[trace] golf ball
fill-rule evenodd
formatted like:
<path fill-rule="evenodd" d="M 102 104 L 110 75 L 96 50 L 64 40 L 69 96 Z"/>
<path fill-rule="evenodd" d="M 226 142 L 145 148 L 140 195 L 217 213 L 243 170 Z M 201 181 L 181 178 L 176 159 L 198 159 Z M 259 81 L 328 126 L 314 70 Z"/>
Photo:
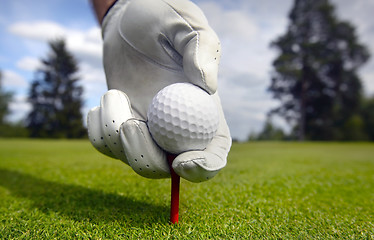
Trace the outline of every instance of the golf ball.
<path fill-rule="evenodd" d="M 194 150 L 203 150 L 210 143 L 216 132 L 219 124 L 219 116 L 217 106 L 214 101 L 212 96 L 199 87 L 189 83 L 177 83 L 168 86 L 159 91 L 154 97 L 149 107 L 147 114 L 148 119 L 147 124 L 152 137 L 159 146 L 166 151 L 171 153 L 178 154 L 182 152 Z"/>

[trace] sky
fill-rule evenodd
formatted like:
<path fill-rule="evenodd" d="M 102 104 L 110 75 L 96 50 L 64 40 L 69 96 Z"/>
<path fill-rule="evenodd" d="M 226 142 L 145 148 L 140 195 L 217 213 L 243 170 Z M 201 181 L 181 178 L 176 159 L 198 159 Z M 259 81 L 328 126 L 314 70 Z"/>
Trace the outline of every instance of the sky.
<path fill-rule="evenodd" d="M 36 71 L 40 65 L 40 59 L 46 58 L 48 53 L 48 40 L 64 37 L 67 43 L 67 48 L 77 59 L 79 63 L 79 74 L 84 91 L 84 99 L 85 103 L 83 113 L 85 117 L 89 109 L 99 104 L 100 98 L 107 90 L 104 72 L 102 66 L 102 48 L 101 31 L 91 8 L 88 0 L 2 0 L 0 4 L 0 69 L 3 75 L 3 88 L 14 93 L 14 98 L 11 104 L 11 121 L 16 121 L 24 119 L 30 109 L 27 99 L 30 83 L 33 79 Z M 262 128 L 268 112 L 279 104 L 267 90 L 270 84 L 270 77 L 273 70 L 271 65 L 278 52 L 269 47 L 270 42 L 285 32 L 288 24 L 288 14 L 293 4 L 293 0 L 264 0 L 260 1 L 250 0 L 193 0 L 204 12 L 211 26 L 216 32 L 220 39 L 222 48 L 222 54 L 218 78 L 218 89 L 227 121 L 233 138 L 239 140 L 246 140 L 250 133 L 259 132 Z M 336 13 L 340 20 L 349 20 L 356 28 L 360 42 L 368 46 L 370 52 L 374 55 L 374 19 L 371 15 L 374 11 L 374 0 L 331 0 L 336 7 Z M 366 95 L 374 95 L 374 56 L 369 61 L 359 72 Z M 288 124 L 277 118 L 274 123 L 286 129 Z"/>

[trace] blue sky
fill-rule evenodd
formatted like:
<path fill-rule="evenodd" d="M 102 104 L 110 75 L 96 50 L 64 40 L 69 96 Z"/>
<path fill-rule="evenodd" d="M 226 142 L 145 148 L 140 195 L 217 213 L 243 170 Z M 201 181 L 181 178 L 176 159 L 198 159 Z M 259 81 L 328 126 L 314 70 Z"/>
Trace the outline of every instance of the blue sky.
<path fill-rule="evenodd" d="M 89 109 L 99 104 L 100 97 L 106 90 L 105 78 L 101 63 L 101 40 L 100 29 L 92 12 L 88 0 L 2 0 L 0 4 L 0 68 L 3 74 L 3 82 L 5 89 L 15 92 L 15 98 L 11 106 L 12 113 L 11 120 L 22 119 L 30 108 L 26 100 L 29 85 L 39 64 L 39 59 L 46 57 L 48 51 L 47 40 L 63 36 L 66 40 L 68 48 L 79 61 L 81 81 L 85 91 L 84 95 L 85 103 L 83 113 L 86 114 Z M 293 0 L 264 0 L 260 1 L 248 0 L 193 0 L 204 11 L 210 24 L 217 33 L 222 43 L 222 55 L 219 76 L 219 91 L 226 116 L 233 137 L 242 140 L 246 139 L 250 131 L 256 132 L 260 130 L 269 110 L 278 104 L 266 90 L 270 82 L 271 63 L 276 55 L 275 51 L 269 48 L 269 43 L 285 31 L 288 22 L 287 15 L 292 6 Z M 337 8 L 337 14 L 340 19 L 351 21 L 357 28 L 357 32 L 360 40 L 369 47 L 370 51 L 374 54 L 374 20 L 372 16 L 374 9 L 374 0 L 332 0 Z M 364 84 L 366 94 L 374 95 L 374 56 L 370 61 L 359 73 Z M 276 118 L 277 125 L 285 126 L 284 122 Z"/>

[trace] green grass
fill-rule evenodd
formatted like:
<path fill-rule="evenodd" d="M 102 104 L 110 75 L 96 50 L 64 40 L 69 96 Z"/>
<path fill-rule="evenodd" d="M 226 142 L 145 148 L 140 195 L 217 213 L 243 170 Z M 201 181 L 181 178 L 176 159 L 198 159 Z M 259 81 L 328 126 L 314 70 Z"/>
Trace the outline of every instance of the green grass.
<path fill-rule="evenodd" d="M 168 224 L 170 197 L 170 180 L 149 180 L 136 175 L 131 168 L 117 160 L 110 159 L 96 152 L 87 141 L 66 141 L 10 140 L 2 139 L 0 143 L 0 239 L 183 239 L 273 239 L 277 238 L 290 239 L 332 239 L 374 239 L 374 143 L 258 143 L 234 144 L 230 153 L 227 167 L 220 172 L 215 178 L 205 183 L 196 184 L 181 180 L 180 222 L 177 226 Z"/>

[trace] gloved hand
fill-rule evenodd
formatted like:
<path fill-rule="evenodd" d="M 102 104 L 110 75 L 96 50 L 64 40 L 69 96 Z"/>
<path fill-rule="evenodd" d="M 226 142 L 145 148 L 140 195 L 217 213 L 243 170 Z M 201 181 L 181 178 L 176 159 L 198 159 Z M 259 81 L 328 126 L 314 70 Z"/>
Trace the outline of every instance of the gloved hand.
<path fill-rule="evenodd" d="M 204 151 L 191 151 L 183 153 L 177 156 L 172 165 L 176 173 L 187 180 L 194 182 L 200 182 L 212 178 L 226 165 L 226 158 L 231 145 L 231 139 L 228 127 L 224 117 L 217 90 L 217 75 L 220 56 L 220 44 L 217 36 L 209 26 L 205 17 L 199 8 L 188 0 L 119 0 L 109 11 L 103 21 L 102 30 L 104 42 L 104 65 L 109 91 L 102 97 L 100 106 L 91 110 L 88 115 L 88 128 L 90 141 L 98 150 L 107 155 L 120 159 L 131 166 L 140 175 L 150 178 L 162 178 L 170 175 L 166 157 L 166 153 L 157 146 L 151 137 L 146 124 L 147 111 L 152 99 L 157 92 L 166 86 L 178 82 L 188 82 L 199 86 L 211 94 L 217 104 L 220 114 L 220 123 L 216 136 Z"/>

